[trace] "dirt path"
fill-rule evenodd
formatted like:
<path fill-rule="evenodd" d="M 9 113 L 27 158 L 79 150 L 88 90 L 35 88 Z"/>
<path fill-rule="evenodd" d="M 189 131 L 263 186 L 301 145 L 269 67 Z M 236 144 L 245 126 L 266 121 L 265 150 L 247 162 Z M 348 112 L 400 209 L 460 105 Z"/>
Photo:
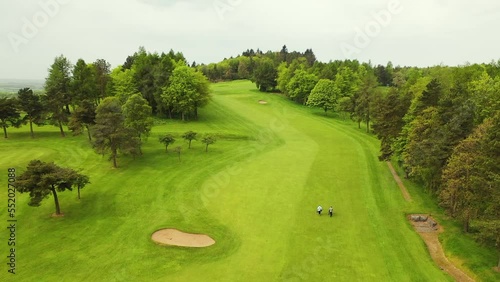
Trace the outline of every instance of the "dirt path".
<path fill-rule="evenodd" d="M 445 255 L 441 244 L 438 238 L 439 233 L 443 232 L 443 229 L 438 225 L 434 226 L 429 224 L 429 222 L 435 222 L 435 220 L 425 215 L 410 215 L 409 219 L 415 230 L 419 234 L 426 244 L 430 254 L 432 258 L 435 262 L 442 270 L 446 272 L 451 276 L 457 281 L 462 282 L 473 282 L 475 281 L 471 278 L 447 259 Z M 415 222 L 410 219 L 414 216 L 422 216 L 427 217 L 430 219 L 425 222 Z"/>
<path fill-rule="evenodd" d="M 410 215 L 408 219 L 409 219 L 416 232 L 419 234 L 426 244 L 432 258 L 439 267 L 444 271 L 445 271 L 457 281 L 462 282 L 473 282 L 475 281 L 466 274 L 447 259 L 441 244 L 438 239 L 439 233 L 443 232 L 443 229 L 437 225 L 429 225 L 429 222 L 433 222 L 437 223 L 432 217 L 425 215 Z M 411 197 L 399 176 L 390 162 L 386 162 L 392 174 L 400 189 L 403 196 L 406 201 L 412 201 Z M 426 217 L 426 222 L 415 222 L 410 219 L 414 216 L 422 216 Z"/>
<path fill-rule="evenodd" d="M 392 165 L 392 163 L 388 161 L 387 160 L 387 164 L 391 172 L 401 191 L 405 200 L 408 201 L 412 201 L 412 199 L 406 188 L 403 183 L 399 176 Z"/>

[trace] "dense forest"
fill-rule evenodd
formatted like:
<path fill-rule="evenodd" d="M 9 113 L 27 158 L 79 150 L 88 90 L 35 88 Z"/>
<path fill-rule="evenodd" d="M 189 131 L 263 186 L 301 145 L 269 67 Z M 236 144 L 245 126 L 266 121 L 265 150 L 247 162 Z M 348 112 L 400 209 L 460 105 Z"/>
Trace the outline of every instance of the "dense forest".
<path fill-rule="evenodd" d="M 249 79 L 263 92 L 278 92 L 297 103 L 322 109 L 324 114 L 353 120 L 368 132 L 376 135 L 381 140 L 380 161 L 395 161 L 406 172 L 406 177 L 422 184 L 450 216 L 462 221 L 464 232 L 470 233 L 483 243 L 500 248 L 500 61 L 487 64 L 468 64 L 452 67 L 442 65 L 424 68 L 394 66 L 390 61 L 385 65 L 373 65 L 369 62 L 361 63 L 355 60 L 318 61 L 310 48 L 303 52 L 290 51 L 284 46 L 278 51 L 246 50 L 239 56 L 206 65 L 188 62 L 182 53 L 171 51 L 167 53 L 149 53 L 142 47 L 113 70 L 105 59 L 89 63 L 80 58 L 74 65 L 62 55 L 54 59 L 46 79 L 44 93 L 35 93 L 29 88 L 20 89 L 16 98 L 0 97 L 0 121 L 6 139 L 8 128 L 28 124 L 34 138 L 33 125 L 51 124 L 59 127 L 61 135 L 65 136 L 64 125 L 77 135 L 86 131 L 97 152 L 110 149 L 110 143 L 119 142 L 111 149 L 115 155 L 118 151 L 139 155 L 142 137 L 147 135 L 153 123 L 150 117 L 190 120 L 198 118 L 198 109 L 209 102 L 209 82 Z M 117 141 L 109 139 L 110 131 L 116 133 Z M 109 123 L 115 124 L 115 128 L 109 128 Z"/>

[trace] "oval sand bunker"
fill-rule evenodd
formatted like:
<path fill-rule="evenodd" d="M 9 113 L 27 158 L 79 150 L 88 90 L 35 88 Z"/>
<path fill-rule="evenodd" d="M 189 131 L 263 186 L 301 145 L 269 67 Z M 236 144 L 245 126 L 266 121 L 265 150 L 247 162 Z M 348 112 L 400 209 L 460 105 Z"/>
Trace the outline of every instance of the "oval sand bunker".
<path fill-rule="evenodd" d="M 152 240 L 160 244 L 179 246 L 186 247 L 207 247 L 216 243 L 212 238 L 207 235 L 201 234 L 195 234 L 185 233 L 176 229 L 163 229 L 157 231 L 152 234 Z"/>

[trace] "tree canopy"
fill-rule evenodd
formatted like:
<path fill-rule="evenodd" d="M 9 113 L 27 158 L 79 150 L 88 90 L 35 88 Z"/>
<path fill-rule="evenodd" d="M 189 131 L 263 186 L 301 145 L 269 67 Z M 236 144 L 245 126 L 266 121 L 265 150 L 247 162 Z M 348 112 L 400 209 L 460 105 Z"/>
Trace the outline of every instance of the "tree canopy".
<path fill-rule="evenodd" d="M 38 160 L 32 160 L 28 165 L 26 171 L 16 178 L 16 189 L 21 193 L 29 193 L 30 199 L 29 206 L 40 206 L 41 202 L 51 194 L 52 194 L 55 203 L 56 215 L 60 215 L 61 213 L 57 192 L 62 192 L 76 188 L 80 189 L 89 183 L 89 177 L 69 168 L 63 168 L 53 163 L 48 163 Z"/>

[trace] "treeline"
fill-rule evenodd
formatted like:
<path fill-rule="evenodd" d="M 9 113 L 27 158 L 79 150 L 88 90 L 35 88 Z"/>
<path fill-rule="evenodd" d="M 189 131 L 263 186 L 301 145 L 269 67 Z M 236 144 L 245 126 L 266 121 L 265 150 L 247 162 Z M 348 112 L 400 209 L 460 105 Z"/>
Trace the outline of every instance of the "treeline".
<path fill-rule="evenodd" d="M 457 67 L 440 66 L 424 68 L 393 66 L 392 62 L 377 66 L 352 60 L 321 62 L 317 61 L 311 49 L 303 53 L 289 52 L 285 45 L 279 52 L 266 52 L 247 50 L 237 57 L 224 60 L 218 64 L 202 65 L 196 67 L 213 81 L 240 79 L 251 79 L 261 91 L 280 92 L 295 102 L 333 112 L 343 117 L 348 116 L 357 122 L 360 128 L 362 122 L 366 124 L 366 131 L 375 133 L 381 142 L 380 161 L 395 160 L 404 171 L 407 177 L 422 184 L 430 192 L 449 215 L 462 221 L 464 231 L 472 233 L 480 240 L 500 249 L 500 61 L 487 64 L 469 64 Z"/>
<path fill-rule="evenodd" d="M 500 63 L 478 65 L 467 65 L 459 67 L 447 67 L 441 66 L 423 69 L 407 69 L 395 73 L 393 84 L 386 92 L 378 92 L 370 98 L 368 103 L 374 124 L 372 128 L 381 141 L 381 160 L 395 159 L 404 170 L 407 177 L 424 184 L 451 216 L 462 221 L 464 232 L 471 232 L 480 240 L 488 242 L 500 249 Z"/>
<path fill-rule="evenodd" d="M 81 127 L 89 129 L 95 123 L 94 118 L 97 106 L 107 97 L 116 97 L 123 106 L 132 96 L 138 95 L 147 102 L 153 114 L 162 117 L 185 119 L 196 119 L 198 114 L 198 108 L 207 104 L 209 100 L 209 82 L 203 74 L 188 66 L 183 54 L 172 51 L 160 54 L 147 52 L 142 46 L 139 50 L 125 60 L 124 64 L 113 69 L 105 59 L 99 59 L 92 63 L 86 63 L 83 59 L 79 59 L 74 65 L 63 55 L 56 58 L 48 71 L 43 93 L 35 93 L 29 88 L 20 89 L 16 97 L 0 97 L 0 122 L 7 139 L 7 127 L 18 127 L 24 124 L 29 124 L 32 137 L 34 137 L 33 124 L 39 125 L 52 124 L 60 128 L 61 135 L 65 136 L 64 126 L 68 125 L 72 131 L 79 133 Z"/>

